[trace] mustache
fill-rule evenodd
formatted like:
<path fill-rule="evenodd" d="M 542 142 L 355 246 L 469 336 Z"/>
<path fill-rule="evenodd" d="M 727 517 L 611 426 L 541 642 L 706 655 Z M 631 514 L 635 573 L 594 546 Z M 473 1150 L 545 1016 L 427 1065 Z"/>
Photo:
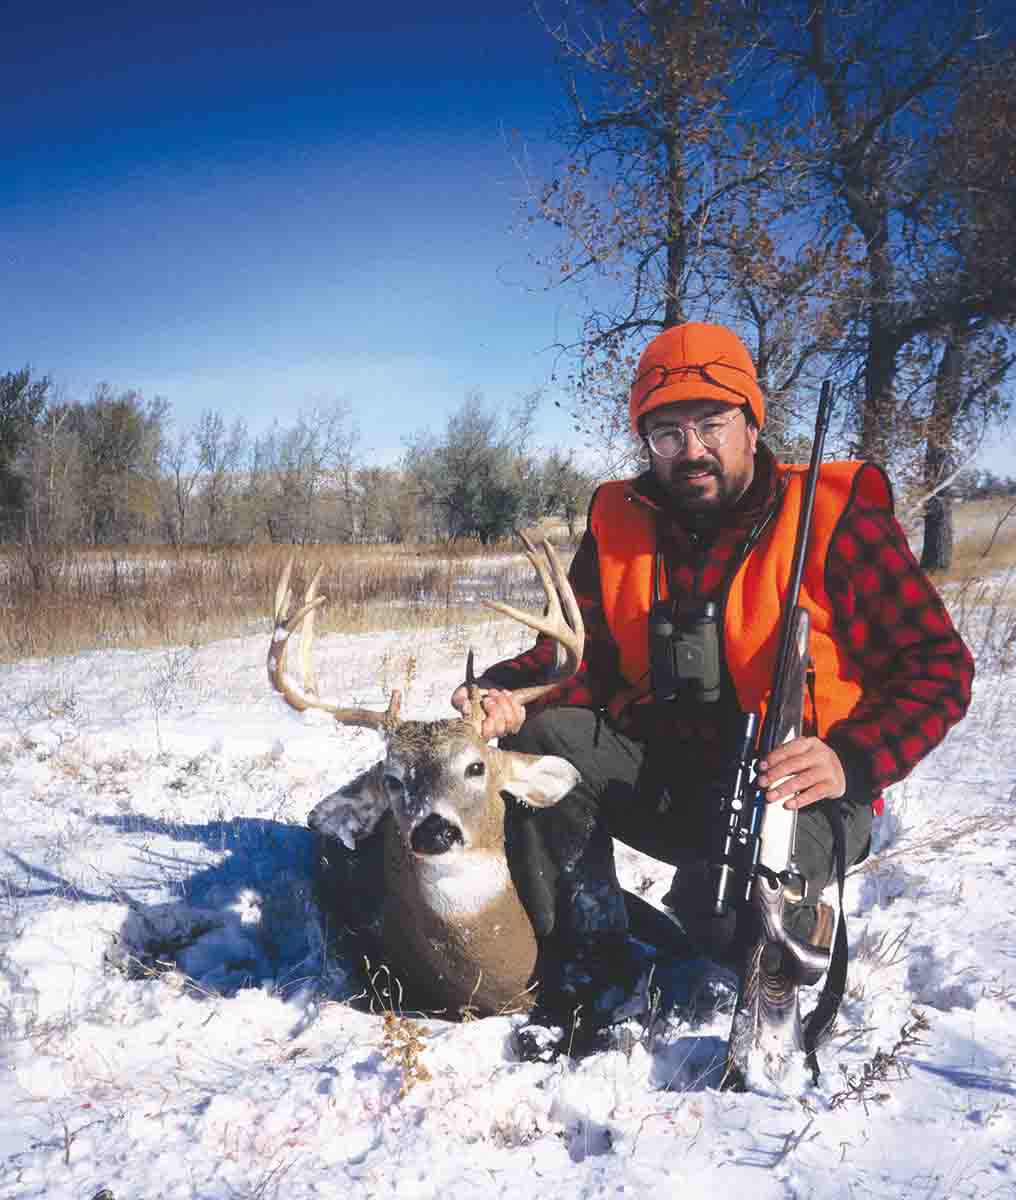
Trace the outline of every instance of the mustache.
<path fill-rule="evenodd" d="M 717 468 L 703 464 L 684 468 L 676 470 L 672 473 L 672 478 L 676 479 L 689 478 L 694 475 L 706 474 L 718 477 L 720 473 Z"/>

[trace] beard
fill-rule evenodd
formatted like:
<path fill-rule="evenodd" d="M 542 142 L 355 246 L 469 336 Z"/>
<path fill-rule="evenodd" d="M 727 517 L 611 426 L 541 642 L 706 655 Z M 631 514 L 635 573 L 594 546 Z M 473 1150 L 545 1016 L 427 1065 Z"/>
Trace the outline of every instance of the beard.
<path fill-rule="evenodd" d="M 659 480 L 676 509 L 693 513 L 721 513 L 732 509 L 750 485 L 752 476 L 750 466 L 744 471 L 725 470 L 718 461 L 701 461 L 694 464 L 684 464 L 673 469 L 666 478 Z"/>

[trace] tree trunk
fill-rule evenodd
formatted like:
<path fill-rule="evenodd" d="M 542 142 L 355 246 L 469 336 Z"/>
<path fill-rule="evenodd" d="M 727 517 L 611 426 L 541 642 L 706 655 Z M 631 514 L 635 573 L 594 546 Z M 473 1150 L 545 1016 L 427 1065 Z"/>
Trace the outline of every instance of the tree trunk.
<path fill-rule="evenodd" d="M 864 371 L 864 408 L 861 421 L 861 455 L 888 466 L 895 424 L 895 387 L 897 360 L 900 345 L 898 333 L 891 314 L 894 283 L 894 270 L 891 254 L 888 210 L 884 203 L 866 197 L 854 206 L 860 217 L 857 222 L 868 242 L 868 268 L 870 296 L 867 315 L 868 331 L 867 359 Z"/>
<path fill-rule="evenodd" d="M 934 397 L 927 435 L 924 469 L 924 484 L 929 492 L 940 485 L 952 467 L 952 448 L 956 418 L 961 402 L 961 385 L 964 373 L 966 354 L 966 339 L 963 331 L 954 328 L 949 331 L 936 375 Z M 933 495 L 924 507 L 924 538 L 920 563 L 926 570 L 947 570 L 951 566 L 953 553 L 953 503 L 951 489 L 947 486 Z"/>
<path fill-rule="evenodd" d="M 940 493 L 927 502 L 924 513 L 923 543 L 920 564 L 923 569 L 932 571 L 949 569 L 952 563 L 953 551 L 953 500 L 947 489 L 944 493 Z"/>
<path fill-rule="evenodd" d="M 860 419 L 861 438 L 860 443 L 860 456 L 888 466 L 894 421 L 894 390 L 898 344 L 894 331 L 886 326 L 878 317 L 869 317 L 868 351 L 864 369 L 864 393 L 863 408 Z"/>
<path fill-rule="evenodd" d="M 670 328 L 685 321 L 683 299 L 688 252 L 686 222 L 687 184 L 680 112 L 681 98 L 665 85 L 663 95 L 663 109 L 667 115 L 669 128 L 665 143 L 667 207 L 666 248 L 666 277 L 664 283 L 664 303 L 663 328 Z M 652 10 L 651 21 L 657 44 L 679 46 L 686 44 L 678 32 L 684 18 L 680 5 L 664 3 Z M 685 64 L 684 77 L 689 73 Z"/>

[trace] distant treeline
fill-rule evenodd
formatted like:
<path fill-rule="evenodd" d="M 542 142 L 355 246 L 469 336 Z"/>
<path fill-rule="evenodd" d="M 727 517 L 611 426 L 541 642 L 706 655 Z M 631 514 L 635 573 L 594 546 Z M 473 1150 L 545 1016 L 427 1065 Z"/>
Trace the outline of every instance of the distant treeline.
<path fill-rule="evenodd" d="M 172 544 L 239 545 L 261 542 L 426 542 L 474 538 L 485 545 L 543 517 L 559 517 L 573 535 L 591 496 L 593 481 L 566 452 L 532 448 L 532 428 L 537 396 L 529 397 L 507 413 L 494 414 L 477 394 L 469 395 L 448 421 L 443 435 L 414 434 L 398 466 L 370 466 L 362 456 L 352 412 L 345 404 L 298 414 L 290 425 L 276 422 L 264 436 L 251 436 L 242 419 L 228 423 L 219 412 L 206 411 L 191 430 L 174 429 L 168 401 L 99 385 L 87 401 L 63 402 L 50 381 L 26 368 L 0 376 L 0 541 L 48 545 Z"/>
<path fill-rule="evenodd" d="M 970 469 L 962 472 L 957 476 L 951 488 L 956 498 L 962 500 L 985 499 L 995 497 L 1016 496 L 1016 479 L 1012 476 L 1001 476 L 989 470 Z"/>

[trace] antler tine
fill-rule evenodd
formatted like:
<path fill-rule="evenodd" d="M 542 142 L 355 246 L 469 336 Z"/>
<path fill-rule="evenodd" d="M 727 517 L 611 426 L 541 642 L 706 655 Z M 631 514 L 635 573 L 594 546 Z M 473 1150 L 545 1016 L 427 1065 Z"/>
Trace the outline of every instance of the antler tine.
<path fill-rule="evenodd" d="M 310 695 L 316 698 L 319 694 L 312 661 L 312 648 L 315 631 L 316 612 L 324 601 L 324 597 L 318 597 L 317 590 L 323 571 L 323 564 L 319 564 L 305 593 L 303 610 L 306 612 L 302 619 L 300 638 L 300 671 L 304 690 Z"/>
<path fill-rule="evenodd" d="M 484 601 L 486 606 L 552 638 L 557 644 L 557 660 L 550 679 L 543 684 L 517 689 L 512 692 L 520 703 L 527 704 L 574 675 L 582 661 L 585 635 L 583 619 L 566 574 L 552 544 L 545 538 L 541 543 L 547 562 L 539 556 L 537 549 L 525 534 L 520 532 L 526 555 L 541 580 L 547 601 L 547 611 L 541 618 L 500 601 Z"/>
<path fill-rule="evenodd" d="M 289 582 L 294 560 L 292 556 L 287 563 L 276 589 L 274 613 L 275 631 L 275 638 L 284 645 L 292 633 L 301 631 L 301 627 L 310 613 L 326 603 L 326 598 L 316 596 L 316 588 L 323 568 L 319 567 L 305 595 L 304 603 L 294 614 L 286 615 L 292 599 L 292 594 Z"/>
<path fill-rule="evenodd" d="M 564 611 L 564 615 L 567 626 L 575 635 L 577 646 L 577 657 L 571 673 L 578 669 L 581 662 L 584 645 L 585 634 L 583 618 L 569 580 L 552 543 L 544 540 L 544 549 L 551 567 L 555 586 L 555 597 L 559 599 Z M 562 671 L 566 665 L 561 654 L 561 646 L 559 642 L 558 651 L 557 668 Z"/>
<path fill-rule="evenodd" d="M 474 664 L 474 654 L 472 648 L 467 652 L 466 673 L 465 678 L 470 707 L 469 716 L 465 718 L 479 733 L 485 716 L 482 706 L 482 699 L 479 687 L 476 680 Z"/>
<path fill-rule="evenodd" d="M 285 614 L 288 609 L 291 598 L 290 580 L 295 557 L 291 555 L 286 564 L 277 584 L 274 599 L 273 617 L 276 628 L 285 620 Z"/>
<path fill-rule="evenodd" d="M 272 687 L 297 711 L 316 709 L 330 713 L 338 723 L 385 730 L 391 729 L 399 723 L 401 696 L 397 690 L 392 692 L 387 710 L 383 712 L 360 708 L 345 708 L 319 699 L 311 660 L 315 613 L 327 600 L 316 593 L 323 567 L 319 566 L 306 590 L 303 603 L 294 614 L 287 615 L 292 598 L 290 579 L 294 560 L 291 556 L 276 587 L 274 607 L 274 633 L 267 659 L 268 676 Z M 289 641 L 294 632 L 300 635 L 300 681 L 295 683 L 286 671 Z"/>

